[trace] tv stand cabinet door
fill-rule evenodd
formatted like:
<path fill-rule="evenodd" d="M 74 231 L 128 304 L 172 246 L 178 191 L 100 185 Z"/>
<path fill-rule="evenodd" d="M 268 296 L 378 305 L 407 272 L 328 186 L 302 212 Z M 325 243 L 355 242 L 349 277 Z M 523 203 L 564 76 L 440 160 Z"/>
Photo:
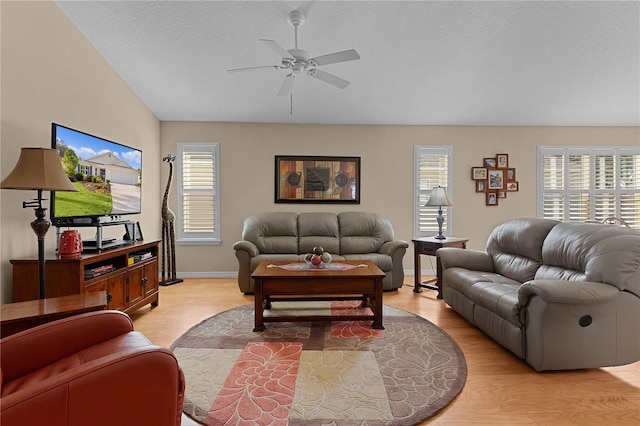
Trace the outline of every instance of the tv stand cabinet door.
<path fill-rule="evenodd" d="M 108 309 L 124 311 L 125 307 L 125 291 L 127 276 L 127 272 L 123 272 L 109 278 L 108 283 Z"/>
<path fill-rule="evenodd" d="M 158 292 L 159 285 L 158 274 L 158 265 L 157 261 L 152 261 L 152 262 L 145 264 L 145 276 L 147 279 L 144 289 L 145 293 L 145 297 L 149 297 L 153 295 Z"/>
<path fill-rule="evenodd" d="M 144 282 L 148 280 L 146 279 L 144 265 L 129 268 L 127 289 L 126 296 L 127 294 L 125 305 L 126 308 L 133 306 L 141 302 L 144 297 Z"/>

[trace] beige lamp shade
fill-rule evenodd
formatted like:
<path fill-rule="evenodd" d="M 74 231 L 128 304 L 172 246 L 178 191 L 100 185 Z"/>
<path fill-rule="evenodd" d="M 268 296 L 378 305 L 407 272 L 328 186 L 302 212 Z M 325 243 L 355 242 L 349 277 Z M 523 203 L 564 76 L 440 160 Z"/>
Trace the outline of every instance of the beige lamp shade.
<path fill-rule="evenodd" d="M 58 151 L 54 149 L 38 148 L 21 148 L 21 153 L 17 163 L 11 172 L 0 184 L 0 188 L 5 189 L 32 190 L 67 191 L 78 191 L 71 182 L 65 173 L 62 167 Z"/>
<path fill-rule="evenodd" d="M 433 188 L 430 197 L 425 206 L 437 206 L 435 207 L 444 206 L 453 206 L 453 204 L 449 198 L 447 193 L 446 188 L 439 186 Z"/>

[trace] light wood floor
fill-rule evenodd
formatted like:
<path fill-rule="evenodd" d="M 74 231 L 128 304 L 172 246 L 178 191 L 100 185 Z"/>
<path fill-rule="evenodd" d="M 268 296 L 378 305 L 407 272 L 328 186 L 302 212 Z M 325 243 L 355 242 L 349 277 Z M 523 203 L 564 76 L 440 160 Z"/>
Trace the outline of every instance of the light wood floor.
<path fill-rule="evenodd" d="M 435 296 L 435 292 L 428 290 L 418 294 L 412 292 L 413 276 L 406 276 L 404 287 L 397 291 L 384 293 L 384 303 L 423 316 L 443 329 L 457 341 L 466 356 L 468 375 L 464 389 L 452 403 L 424 424 L 446 425 L 640 425 L 640 362 L 620 367 L 562 372 L 550 372 L 538 373 L 471 325 Z M 168 347 L 187 329 L 214 314 L 245 304 L 253 303 L 253 297 L 244 295 L 239 291 L 235 278 L 221 279 L 187 279 L 182 283 L 160 289 L 160 302 L 157 308 L 146 307 L 132 314 L 135 328 L 145 334 L 153 343 Z"/>

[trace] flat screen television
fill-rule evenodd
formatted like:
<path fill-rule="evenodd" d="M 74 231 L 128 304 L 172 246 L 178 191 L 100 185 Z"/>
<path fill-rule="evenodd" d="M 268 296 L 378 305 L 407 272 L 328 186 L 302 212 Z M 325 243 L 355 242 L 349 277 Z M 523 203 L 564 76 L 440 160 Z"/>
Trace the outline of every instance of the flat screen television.
<path fill-rule="evenodd" d="M 61 164 L 66 173 L 79 192 L 51 192 L 50 214 L 52 223 L 56 226 L 92 225 L 120 220 L 120 216 L 141 213 L 141 179 L 142 151 L 138 149 L 95 136 L 54 123 L 52 123 L 51 139 L 53 148 L 59 152 Z"/>

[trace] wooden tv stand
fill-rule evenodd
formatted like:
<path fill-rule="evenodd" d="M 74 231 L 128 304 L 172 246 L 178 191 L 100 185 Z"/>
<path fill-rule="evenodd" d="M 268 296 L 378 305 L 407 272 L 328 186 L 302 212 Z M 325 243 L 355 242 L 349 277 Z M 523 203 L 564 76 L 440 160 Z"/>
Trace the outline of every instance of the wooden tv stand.
<path fill-rule="evenodd" d="M 130 313 L 150 303 L 154 307 L 158 305 L 159 300 L 158 287 L 158 248 L 160 240 L 146 242 L 138 242 L 96 253 L 84 254 L 77 258 L 63 258 L 59 256 L 47 258 L 45 263 L 46 281 L 46 294 L 48 298 L 105 291 L 107 295 L 107 309 L 115 309 Z M 13 266 L 13 303 L 39 299 L 38 280 L 38 259 L 15 259 L 9 260 Z M 150 253 L 151 257 L 140 260 L 139 253 Z M 100 267 L 106 267 L 100 272 Z"/>

